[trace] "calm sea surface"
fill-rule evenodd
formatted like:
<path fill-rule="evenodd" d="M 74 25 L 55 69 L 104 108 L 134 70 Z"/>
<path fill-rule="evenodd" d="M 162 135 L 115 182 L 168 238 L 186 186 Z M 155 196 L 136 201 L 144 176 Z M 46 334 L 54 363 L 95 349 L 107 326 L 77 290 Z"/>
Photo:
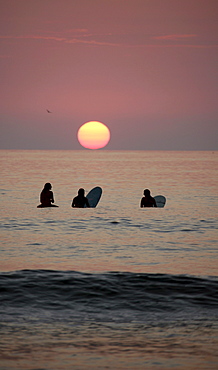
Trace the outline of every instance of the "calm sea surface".
<path fill-rule="evenodd" d="M 0 191 L 1 195 L 0 324 L 0 369 L 47 369 L 79 369 L 218 369 L 218 363 L 218 219 L 217 215 L 218 181 L 218 152 L 107 151 L 82 151 L 0 151 L 1 159 Z M 81 186 L 87 191 L 96 186 L 101 186 L 103 191 L 102 197 L 96 209 L 71 209 L 71 201 Z M 139 204 L 145 188 L 149 188 L 153 196 L 162 194 L 168 199 L 165 208 L 140 209 Z M 46 182 L 52 182 L 55 202 L 60 208 L 38 209 L 39 195 Z"/>

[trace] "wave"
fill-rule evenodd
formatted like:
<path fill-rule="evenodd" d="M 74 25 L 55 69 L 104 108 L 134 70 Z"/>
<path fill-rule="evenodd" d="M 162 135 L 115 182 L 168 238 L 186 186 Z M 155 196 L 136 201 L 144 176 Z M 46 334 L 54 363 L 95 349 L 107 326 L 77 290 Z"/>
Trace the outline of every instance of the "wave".
<path fill-rule="evenodd" d="M 201 278 L 189 276 L 179 275 L 131 273 L 127 272 L 113 272 L 102 274 L 91 274 L 72 271 L 30 270 L 21 270 L 23 271 L 1 273 L 0 277 L 1 313 L 8 312 L 14 313 L 15 311 L 20 309 L 26 312 L 30 309 L 66 312 L 95 313 L 100 313 L 104 312 L 121 316 L 128 311 L 132 318 L 141 314 L 158 313 L 166 313 L 171 314 L 180 312 L 191 311 L 197 312 L 208 310 L 214 311 L 218 314 L 218 282 L 217 278 Z"/>

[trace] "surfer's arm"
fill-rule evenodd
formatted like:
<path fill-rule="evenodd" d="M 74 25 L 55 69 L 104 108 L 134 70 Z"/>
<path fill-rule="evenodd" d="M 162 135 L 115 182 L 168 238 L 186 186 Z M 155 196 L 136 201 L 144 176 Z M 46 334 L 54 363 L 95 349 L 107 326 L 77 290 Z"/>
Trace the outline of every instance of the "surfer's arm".
<path fill-rule="evenodd" d="M 140 204 L 141 209 L 144 205 L 143 199 L 142 197 Z"/>
<path fill-rule="evenodd" d="M 85 198 L 86 200 L 86 206 L 89 207 L 90 207 L 90 206 L 89 202 L 87 198 Z"/>
<path fill-rule="evenodd" d="M 43 203 L 43 195 L 41 191 L 40 196 L 40 203 Z"/>
<path fill-rule="evenodd" d="M 53 193 L 54 192 L 50 191 L 50 199 L 51 203 L 54 203 L 54 198 Z"/>

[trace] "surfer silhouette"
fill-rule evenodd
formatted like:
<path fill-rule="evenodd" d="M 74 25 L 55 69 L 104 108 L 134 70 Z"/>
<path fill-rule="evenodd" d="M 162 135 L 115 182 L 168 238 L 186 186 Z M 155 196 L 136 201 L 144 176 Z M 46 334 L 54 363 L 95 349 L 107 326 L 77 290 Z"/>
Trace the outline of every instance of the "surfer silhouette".
<path fill-rule="evenodd" d="M 78 191 L 78 195 L 73 199 L 72 203 L 72 207 L 79 208 L 84 208 L 86 204 L 86 207 L 90 207 L 88 199 L 85 196 L 85 190 L 82 188 L 81 187 Z"/>
<path fill-rule="evenodd" d="M 144 192 L 144 196 L 141 200 L 140 206 L 141 208 L 144 207 L 157 207 L 157 205 L 155 199 L 150 195 L 150 191 L 149 189 L 145 189 Z"/>
<path fill-rule="evenodd" d="M 54 203 L 54 198 L 52 190 L 51 192 L 52 185 L 50 183 L 46 183 L 44 186 L 43 190 L 41 192 L 40 196 L 40 200 L 41 204 L 37 206 L 37 208 L 52 207 L 58 207 L 58 206 L 51 203 Z"/>

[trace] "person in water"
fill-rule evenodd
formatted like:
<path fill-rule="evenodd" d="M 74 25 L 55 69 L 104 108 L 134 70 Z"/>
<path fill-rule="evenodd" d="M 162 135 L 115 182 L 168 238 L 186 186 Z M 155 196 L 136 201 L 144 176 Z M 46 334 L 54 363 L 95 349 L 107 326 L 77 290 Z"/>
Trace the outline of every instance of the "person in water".
<path fill-rule="evenodd" d="M 144 196 L 141 200 L 140 207 L 157 207 L 155 199 L 150 195 L 150 191 L 149 189 L 145 189 L 144 192 Z"/>
<path fill-rule="evenodd" d="M 88 200 L 85 196 L 85 190 L 82 188 L 81 187 L 78 191 L 78 195 L 74 198 L 72 203 L 72 207 L 80 208 L 84 208 L 86 204 L 86 207 L 90 207 Z"/>
<path fill-rule="evenodd" d="M 50 183 L 46 183 L 44 186 L 43 190 L 41 192 L 40 196 L 40 200 L 41 204 L 38 206 L 37 206 L 38 208 L 51 207 L 58 207 L 58 206 L 51 203 L 54 203 L 54 198 L 52 190 L 51 192 L 52 186 Z"/>

